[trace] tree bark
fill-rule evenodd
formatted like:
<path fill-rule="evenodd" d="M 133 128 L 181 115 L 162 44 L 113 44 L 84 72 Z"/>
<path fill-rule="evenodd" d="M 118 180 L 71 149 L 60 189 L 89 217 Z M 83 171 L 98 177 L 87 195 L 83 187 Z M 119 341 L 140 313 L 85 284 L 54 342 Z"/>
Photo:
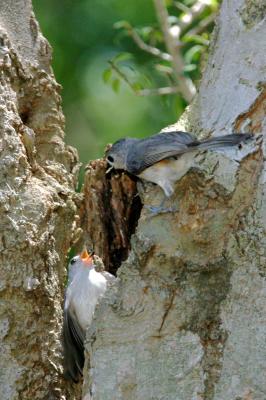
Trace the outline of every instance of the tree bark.
<path fill-rule="evenodd" d="M 84 209 L 81 209 L 81 218 L 83 229 L 85 235 L 81 238 L 82 244 L 86 243 L 89 248 L 93 249 L 96 254 L 100 256 L 103 261 L 106 270 L 115 274 L 122 261 L 127 258 L 130 247 L 130 237 L 134 233 L 141 208 L 141 204 L 137 192 L 136 183 L 125 173 L 120 174 L 114 173 L 106 174 L 107 164 L 103 159 L 90 162 L 86 169 L 84 185 Z"/>
<path fill-rule="evenodd" d="M 0 396 L 1 400 L 30 399 L 74 399 L 78 389 L 73 389 L 61 378 L 62 372 L 61 339 L 62 303 L 65 275 L 66 255 L 76 229 L 74 216 L 76 212 L 74 187 L 76 183 L 77 167 L 77 156 L 75 150 L 64 145 L 64 119 L 61 108 L 60 87 L 56 82 L 50 67 L 51 55 L 50 46 L 41 34 L 33 13 L 30 0 L 0 0 L 0 143 L 0 206 L 1 210 L 0 253 L 1 264 L 0 273 L 0 353 Z"/>
<path fill-rule="evenodd" d="M 264 1 L 223 0 L 214 34 L 208 62 L 196 99 L 175 127 L 204 134 L 220 135 L 235 132 L 253 132 L 255 139 L 240 149 L 223 152 L 208 152 L 197 156 L 194 168 L 176 184 L 175 193 L 169 203 L 179 208 L 176 212 L 150 217 L 147 210 L 142 209 L 136 232 L 131 238 L 131 252 L 118 270 L 116 284 L 107 291 L 105 297 L 96 310 L 94 322 L 88 332 L 86 345 L 88 356 L 83 394 L 85 400 L 204 400 L 264 400 L 266 395 L 265 369 L 266 365 L 266 327 L 264 314 L 266 306 L 265 267 L 265 227 L 266 223 L 265 170 L 263 163 L 263 145 L 257 135 L 265 131 L 265 78 L 266 30 Z M 158 204 L 162 196 L 160 188 L 146 184 L 141 196 L 144 204 Z"/>

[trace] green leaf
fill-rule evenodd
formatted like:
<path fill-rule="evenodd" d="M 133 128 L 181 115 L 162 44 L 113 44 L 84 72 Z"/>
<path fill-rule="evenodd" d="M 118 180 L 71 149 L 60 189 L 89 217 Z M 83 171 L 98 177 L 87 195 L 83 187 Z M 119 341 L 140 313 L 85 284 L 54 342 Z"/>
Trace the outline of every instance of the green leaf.
<path fill-rule="evenodd" d="M 193 64 L 187 64 L 189 65 L 185 65 L 184 70 L 184 72 L 189 72 L 193 71 L 197 69 L 197 65 Z"/>
<path fill-rule="evenodd" d="M 201 45 L 196 45 L 192 47 L 185 53 L 184 58 L 186 62 L 186 64 L 192 64 L 192 61 L 198 60 L 202 51 L 205 48 Z"/>
<path fill-rule="evenodd" d="M 104 70 L 102 76 L 104 82 L 107 83 L 108 83 L 112 75 L 112 69 L 110 68 L 108 68 Z"/>
<path fill-rule="evenodd" d="M 149 40 L 153 32 L 153 28 L 149 26 L 143 26 L 145 27 L 137 28 L 135 29 L 138 34 L 145 40 Z"/>
<path fill-rule="evenodd" d="M 194 4 L 192 3 L 195 3 L 195 0 L 185 0 L 183 1 L 186 6 L 190 6 Z"/>
<path fill-rule="evenodd" d="M 141 74 L 140 75 L 140 80 L 139 82 L 144 86 L 142 87 L 151 86 L 152 83 L 151 76 L 143 73 Z"/>
<path fill-rule="evenodd" d="M 131 53 L 127 52 L 123 52 L 118 54 L 111 60 L 115 63 L 121 62 L 122 61 L 126 61 L 133 58 L 133 55 Z"/>
<path fill-rule="evenodd" d="M 136 82 L 132 84 L 132 88 L 136 91 L 139 91 L 143 89 L 143 85 L 139 82 Z"/>
<path fill-rule="evenodd" d="M 121 83 L 119 79 L 114 79 L 112 82 L 112 87 L 115 93 L 118 93 L 120 88 L 120 83 Z"/>
<path fill-rule="evenodd" d="M 205 40 L 209 40 L 210 34 L 208 32 L 204 32 L 201 34 L 202 38 L 204 38 Z"/>
<path fill-rule="evenodd" d="M 173 2 L 173 0 L 165 0 L 165 4 L 167 8 L 168 7 L 172 6 Z"/>
<path fill-rule="evenodd" d="M 176 16 L 171 15 L 169 16 L 168 17 L 168 21 L 170 25 L 177 24 L 178 26 L 179 20 Z"/>
<path fill-rule="evenodd" d="M 199 35 L 191 35 L 187 36 L 185 35 L 182 39 L 182 41 L 186 43 L 193 42 L 200 44 L 202 44 L 206 46 L 209 45 L 209 41 L 204 37 Z"/>
<path fill-rule="evenodd" d="M 155 64 L 155 66 L 156 70 L 162 73 L 167 74 L 172 74 L 173 72 L 172 66 L 171 68 L 169 64 L 168 65 L 162 64 Z"/>
<path fill-rule="evenodd" d="M 211 0 L 209 6 L 211 7 L 212 11 L 213 12 L 217 11 L 219 7 L 219 1 L 217 0 Z"/>
<path fill-rule="evenodd" d="M 159 30 L 153 30 L 151 37 L 151 39 L 156 40 L 156 42 L 163 43 L 164 40 L 162 32 Z"/>
<path fill-rule="evenodd" d="M 113 27 L 116 29 L 120 29 L 123 28 L 127 29 L 131 28 L 131 26 L 128 21 L 124 20 L 119 20 L 121 21 L 116 21 L 118 22 L 114 23 Z"/>

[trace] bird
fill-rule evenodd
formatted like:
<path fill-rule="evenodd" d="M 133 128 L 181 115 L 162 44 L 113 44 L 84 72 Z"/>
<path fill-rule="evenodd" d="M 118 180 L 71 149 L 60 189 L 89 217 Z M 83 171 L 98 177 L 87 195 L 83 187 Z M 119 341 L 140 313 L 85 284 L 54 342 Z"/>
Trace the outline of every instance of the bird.
<path fill-rule="evenodd" d="M 68 273 L 68 283 L 65 295 L 64 308 L 63 331 L 64 367 L 64 377 L 77 383 L 82 375 L 84 363 L 84 343 L 87 329 L 91 324 L 95 308 L 100 298 L 106 291 L 108 282 L 112 281 L 116 278 L 106 271 L 98 272 L 95 270 L 95 266 L 92 254 L 89 254 L 85 248 L 82 253 L 72 258 L 69 264 Z"/>
<path fill-rule="evenodd" d="M 115 142 L 106 152 L 106 160 L 110 167 L 108 171 L 112 169 L 121 169 L 144 180 L 157 184 L 162 188 L 166 198 L 169 198 L 174 192 L 174 183 L 183 177 L 192 166 L 197 152 L 203 150 L 221 150 L 221 149 L 239 145 L 252 137 L 252 134 L 246 133 L 231 134 L 203 140 L 198 140 L 195 136 L 190 133 L 181 131 L 169 131 L 155 134 L 149 137 L 143 139 L 131 138 L 122 138 Z M 160 211 L 161 207 L 151 207 L 155 212 Z"/>

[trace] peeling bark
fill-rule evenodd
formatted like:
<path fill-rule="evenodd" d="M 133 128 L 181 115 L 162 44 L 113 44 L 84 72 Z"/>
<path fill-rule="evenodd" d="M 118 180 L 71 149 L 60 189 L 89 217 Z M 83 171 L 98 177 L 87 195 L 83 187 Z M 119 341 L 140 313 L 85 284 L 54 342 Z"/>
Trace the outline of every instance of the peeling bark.
<path fill-rule="evenodd" d="M 266 45 L 262 38 L 266 36 L 265 12 L 262 1 L 225 0 L 222 5 L 214 35 L 208 64 L 196 99 L 175 127 L 203 134 L 219 135 L 236 131 L 254 133 L 254 140 L 241 148 L 218 152 L 200 153 L 196 158 L 194 167 L 177 184 L 169 205 L 178 207 L 176 212 L 151 217 L 146 209 L 142 209 L 136 232 L 131 238 L 129 255 L 118 270 L 116 284 L 107 291 L 103 300 L 96 310 L 94 321 L 87 335 L 87 358 L 83 395 L 85 400 L 163 400 L 231 400 L 241 399 L 264 400 L 266 391 L 265 372 L 266 355 L 265 351 L 266 333 L 264 311 L 266 306 L 265 267 L 265 227 L 266 223 L 265 194 L 265 145 L 259 134 L 265 133 L 265 94 L 264 90 Z M 162 197 L 161 189 L 151 184 L 146 184 L 140 192 L 142 204 L 157 205 Z"/>
<path fill-rule="evenodd" d="M 1 267 L 0 272 L 0 372 L 0 396 L 1 400 L 30 399 L 55 399 L 74 398 L 79 389 L 73 389 L 62 378 L 61 332 L 62 312 L 62 300 L 64 287 L 66 255 L 76 228 L 74 220 L 76 209 L 74 188 L 76 184 L 77 166 L 77 155 L 75 150 L 64 145 L 64 119 L 61 108 L 60 87 L 56 82 L 50 67 L 51 51 L 50 46 L 40 33 L 38 25 L 32 12 L 30 0 L 1 0 L 0 5 L 0 154 L 0 207 L 1 211 L 0 250 Z"/>

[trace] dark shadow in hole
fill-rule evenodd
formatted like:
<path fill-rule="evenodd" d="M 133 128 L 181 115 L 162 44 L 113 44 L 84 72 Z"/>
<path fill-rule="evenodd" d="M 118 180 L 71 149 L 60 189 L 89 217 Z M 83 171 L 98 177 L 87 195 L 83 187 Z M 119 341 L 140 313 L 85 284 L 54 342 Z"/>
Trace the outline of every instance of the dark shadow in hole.
<path fill-rule="evenodd" d="M 106 179 L 108 187 L 107 194 L 105 198 L 105 209 L 108 210 L 106 214 L 106 220 L 105 225 L 108 236 L 109 250 L 109 262 L 106 268 L 109 272 L 115 275 L 122 262 L 126 260 L 131 249 L 130 246 L 130 241 L 132 234 L 134 234 L 136 230 L 140 216 L 142 208 L 142 204 L 136 188 L 135 192 L 133 194 L 132 201 L 124 192 L 123 201 L 126 203 L 131 201 L 130 211 L 127 219 L 123 218 L 123 215 L 119 220 L 120 226 L 126 239 L 126 244 L 119 243 L 119 247 L 115 245 L 116 240 L 115 239 L 116 234 L 114 226 L 116 219 L 113 214 L 118 210 L 114 210 L 110 207 L 111 201 L 112 192 L 111 183 L 111 178 L 112 174 L 118 175 L 120 173 L 117 171 L 112 171 L 106 175 Z M 128 175 L 133 182 L 137 183 L 138 179 L 130 174 L 123 172 L 123 174 Z M 121 223 L 122 220 L 125 223 Z"/>
<path fill-rule="evenodd" d="M 28 125 L 28 124 L 30 117 L 30 111 L 29 109 L 25 109 L 21 111 L 20 111 L 19 115 L 24 125 Z"/>
<path fill-rule="evenodd" d="M 127 227 L 126 231 L 128 242 L 127 247 L 114 248 L 110 247 L 110 263 L 108 268 L 109 272 L 115 275 L 122 262 L 126 260 L 131 249 L 130 244 L 130 240 L 131 236 L 135 233 L 137 227 L 141 212 L 143 206 L 141 202 L 140 197 L 136 194 L 133 200 L 132 204 L 129 218 L 127 222 Z M 111 223 L 109 225 L 108 233 L 109 239 L 109 243 L 112 243 L 112 239 L 114 234 Z"/>

